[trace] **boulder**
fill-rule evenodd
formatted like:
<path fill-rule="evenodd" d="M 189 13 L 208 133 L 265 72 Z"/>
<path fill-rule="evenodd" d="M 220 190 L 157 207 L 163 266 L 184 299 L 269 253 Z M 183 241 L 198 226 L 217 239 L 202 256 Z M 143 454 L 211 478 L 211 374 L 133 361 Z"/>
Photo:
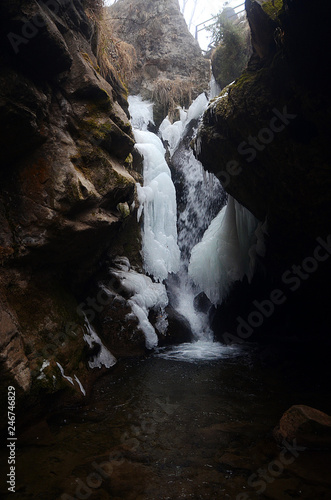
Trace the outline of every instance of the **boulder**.
<path fill-rule="evenodd" d="M 164 334 L 160 333 L 158 334 L 159 340 L 159 346 L 161 347 L 169 345 L 173 345 L 192 341 L 192 333 L 190 325 L 187 319 L 170 306 L 166 308 L 168 324 L 167 330 Z"/>
<path fill-rule="evenodd" d="M 328 323 L 324 320 L 328 306 L 324 295 L 318 291 L 327 288 L 331 272 L 331 262 L 326 253 L 324 263 L 316 264 L 315 270 L 298 278 L 300 287 L 293 287 L 286 278 L 292 276 L 293 267 L 311 261 L 320 240 L 327 241 L 329 233 L 329 211 L 325 209 L 331 205 L 331 178 L 329 164 L 329 149 L 331 98 L 325 84 L 328 80 L 323 54 L 330 53 L 330 42 L 325 25 L 327 17 L 327 7 L 322 1 L 313 9 L 310 1 L 288 0 L 278 1 L 246 0 L 247 14 L 252 33 L 253 54 L 246 70 L 233 84 L 225 88 L 206 110 L 195 144 L 195 154 L 206 170 L 213 172 L 220 180 L 225 190 L 257 217 L 261 222 L 267 224 L 266 251 L 264 259 L 259 258 L 265 279 L 261 274 L 261 287 L 258 294 L 266 297 L 270 296 L 269 284 L 285 291 L 288 299 L 283 324 L 299 337 L 318 338 L 326 337 Z M 317 23 L 312 23 L 312 10 L 319 13 Z"/>
<path fill-rule="evenodd" d="M 331 449 L 331 416 L 316 409 L 305 405 L 295 405 L 285 412 L 280 421 L 279 425 L 274 431 L 274 435 L 277 441 L 281 443 L 284 439 L 290 443 L 296 440 L 297 445 L 306 447 L 309 449 Z"/>

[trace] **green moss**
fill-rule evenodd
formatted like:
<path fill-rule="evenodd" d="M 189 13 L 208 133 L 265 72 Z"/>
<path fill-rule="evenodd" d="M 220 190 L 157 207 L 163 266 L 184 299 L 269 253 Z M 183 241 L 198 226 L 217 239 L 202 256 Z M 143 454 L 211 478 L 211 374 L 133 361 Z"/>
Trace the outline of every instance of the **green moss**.
<path fill-rule="evenodd" d="M 124 164 L 125 168 L 130 169 L 134 168 L 133 167 L 133 157 L 131 153 L 130 153 L 126 159 L 125 158 Z"/>
<path fill-rule="evenodd" d="M 82 57 L 90 64 L 93 69 L 99 73 L 100 73 L 100 68 L 98 64 L 94 64 L 94 63 L 89 55 L 85 52 L 83 52 L 82 54 L 81 52 Z"/>
<path fill-rule="evenodd" d="M 93 101 L 91 98 L 87 104 L 87 109 L 90 115 L 92 115 L 98 118 L 105 116 L 104 113 L 108 113 L 112 110 L 113 102 L 111 97 L 105 89 L 99 88 L 98 94 L 94 96 Z"/>
<path fill-rule="evenodd" d="M 238 78 L 232 88 L 241 89 L 246 85 L 252 83 L 256 80 L 257 76 L 257 73 L 255 72 L 250 72 L 246 71 Z"/>
<path fill-rule="evenodd" d="M 99 123 L 96 118 L 87 118 L 89 119 L 85 119 L 82 123 L 82 128 L 90 134 L 92 134 L 95 139 L 100 140 L 105 140 L 113 131 L 114 133 L 114 126 L 110 121 L 102 124 Z"/>
<path fill-rule="evenodd" d="M 269 0 L 266 2 L 262 3 L 262 7 L 269 17 L 274 20 L 278 20 L 280 14 L 283 7 L 283 0 Z"/>
<path fill-rule="evenodd" d="M 127 202 L 123 203 L 119 203 L 117 206 L 117 210 L 120 212 L 123 219 L 128 218 L 126 217 L 130 216 L 130 210 L 129 206 Z"/>

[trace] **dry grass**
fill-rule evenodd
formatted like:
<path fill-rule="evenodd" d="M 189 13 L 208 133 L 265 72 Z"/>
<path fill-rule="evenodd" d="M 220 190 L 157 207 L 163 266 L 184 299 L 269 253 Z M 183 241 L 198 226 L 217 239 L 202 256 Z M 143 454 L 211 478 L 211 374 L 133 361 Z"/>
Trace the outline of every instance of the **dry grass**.
<path fill-rule="evenodd" d="M 133 77 L 135 68 L 137 63 L 137 56 L 135 48 L 130 44 L 119 40 L 114 37 L 114 35 L 110 35 L 108 27 L 108 35 L 106 38 L 106 43 L 103 49 L 101 43 L 101 49 L 105 57 L 100 59 L 100 60 L 104 59 L 108 60 L 115 69 L 120 76 L 122 80 L 127 86 Z"/>
<path fill-rule="evenodd" d="M 89 11 L 93 13 L 95 15 L 101 18 L 104 5 L 104 0 L 84 0 L 84 8 Z"/>
<path fill-rule="evenodd" d="M 123 83 L 127 86 L 133 76 L 137 61 L 137 57 L 135 49 L 132 45 L 122 41 L 115 37 L 109 24 L 104 18 L 103 0 L 86 0 L 86 14 L 94 25 L 97 42 L 97 57 L 100 74 L 106 79 L 109 72 L 113 73 L 117 73 Z"/>
<path fill-rule="evenodd" d="M 165 115 L 168 114 L 171 120 L 175 114 L 176 110 L 179 106 L 188 108 L 192 101 L 192 97 L 193 83 L 191 79 L 177 78 L 173 80 L 162 77 L 156 80 L 152 99 L 157 102 L 163 107 L 163 111 Z"/>

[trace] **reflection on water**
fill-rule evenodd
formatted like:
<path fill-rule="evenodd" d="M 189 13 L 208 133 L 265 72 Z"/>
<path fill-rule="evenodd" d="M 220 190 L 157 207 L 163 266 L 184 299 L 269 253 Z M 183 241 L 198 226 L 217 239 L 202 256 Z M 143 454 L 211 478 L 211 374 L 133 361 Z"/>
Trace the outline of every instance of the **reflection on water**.
<path fill-rule="evenodd" d="M 17 493 L 6 496 L 5 484 L 1 485 L 1 497 L 22 500 L 176 500 L 180 499 L 223 500 L 289 500 L 293 498 L 308 500 L 328 500 L 331 485 L 330 470 L 330 454 L 314 452 L 303 453 L 278 476 L 271 477 L 264 492 L 259 493 L 248 480 L 252 475 L 278 457 L 280 450 L 272 438 L 272 431 L 283 412 L 293 404 L 309 404 L 329 413 L 329 394 L 307 368 L 307 364 L 300 368 L 291 357 L 285 365 L 271 353 L 263 352 L 263 359 L 257 349 L 224 347 L 218 344 L 195 343 L 162 350 L 145 359 L 122 360 L 95 386 L 92 399 L 80 408 L 69 408 L 47 415 L 18 436 L 17 463 Z M 3 478 L 6 473 L 6 449 L 0 455 L 3 466 L 0 471 Z"/>
<path fill-rule="evenodd" d="M 203 361 L 209 361 L 234 357 L 241 354 L 244 351 L 238 346 L 226 346 L 217 342 L 204 341 L 200 340 L 192 343 L 184 343 L 179 345 L 157 349 L 155 355 L 164 359 L 182 361 L 190 362 Z"/>

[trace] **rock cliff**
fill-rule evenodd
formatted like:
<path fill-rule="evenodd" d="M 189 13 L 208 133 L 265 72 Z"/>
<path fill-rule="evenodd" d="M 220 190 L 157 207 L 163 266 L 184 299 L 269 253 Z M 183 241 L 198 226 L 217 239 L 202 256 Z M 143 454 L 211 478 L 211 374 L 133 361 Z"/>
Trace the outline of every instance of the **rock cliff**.
<path fill-rule="evenodd" d="M 329 153 L 330 117 L 330 99 L 326 60 L 330 51 L 330 41 L 328 35 L 326 6 L 321 0 L 314 5 L 314 16 L 311 2 L 294 0 L 273 1 L 246 0 L 246 10 L 252 34 L 253 54 L 246 71 L 213 102 L 205 114 L 195 146 L 197 156 L 205 167 L 219 177 L 226 190 L 258 218 L 268 223 L 267 252 L 263 264 L 264 272 L 270 279 L 269 286 L 290 287 L 288 305 L 292 300 L 296 305 L 287 318 L 292 325 L 283 328 L 295 331 L 299 338 L 305 331 L 308 335 L 325 334 L 322 318 L 326 315 L 326 300 L 321 290 L 326 289 L 330 274 L 330 265 L 328 239 L 330 228 L 331 179 Z M 325 241 L 320 260 L 317 254 L 320 243 L 319 238 Z"/>
<path fill-rule="evenodd" d="M 100 262 L 119 254 L 128 255 L 134 264 L 140 265 L 140 242 L 136 214 L 130 209 L 135 197 L 135 181 L 141 177 L 132 168 L 133 136 L 127 112 L 126 92 L 115 69 L 101 72 L 97 41 L 100 29 L 98 13 L 93 10 L 93 3 L 76 0 L 21 1 L 3 0 L 0 6 L 0 122 L 1 126 L 0 145 L 0 343 L 1 374 L 4 385 L 14 383 L 19 390 L 37 392 L 41 389 L 55 391 L 62 387 L 64 380 L 55 362 L 61 363 L 66 373 L 77 374 L 86 388 L 92 378 L 87 368 L 87 346 L 83 339 L 84 308 L 77 306 L 89 297 L 90 280 L 99 268 Z M 40 372 L 44 361 L 50 359 L 50 365 Z M 89 298 L 96 309 L 99 305 Z M 79 384 L 74 387 L 79 392 Z"/>
<path fill-rule="evenodd" d="M 178 0 L 119 0 L 108 9 L 108 21 L 112 29 L 120 39 L 132 45 L 136 52 L 136 64 L 129 85 L 130 94 L 140 94 L 146 99 L 151 99 L 155 102 L 154 112 L 155 120 L 158 125 L 168 112 L 173 113 L 177 105 L 187 106 L 202 92 L 208 90 L 210 78 L 210 61 L 203 58 L 200 47 L 188 30 L 185 20 L 180 11 Z"/>

